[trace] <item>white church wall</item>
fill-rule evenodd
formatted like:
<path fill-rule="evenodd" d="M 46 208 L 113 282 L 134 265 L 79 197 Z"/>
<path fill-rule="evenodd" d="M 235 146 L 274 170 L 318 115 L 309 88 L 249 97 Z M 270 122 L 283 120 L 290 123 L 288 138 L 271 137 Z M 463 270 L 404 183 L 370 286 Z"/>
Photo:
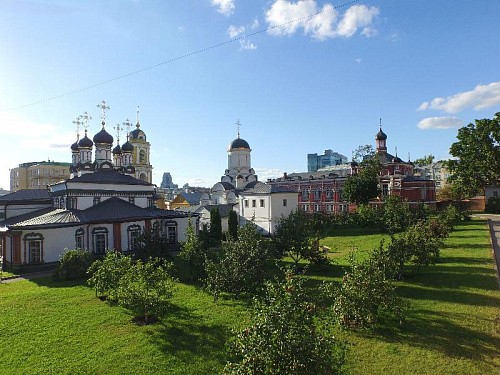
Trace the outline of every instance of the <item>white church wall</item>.
<path fill-rule="evenodd" d="M 28 205 L 7 205 L 5 208 L 6 218 L 9 218 L 24 214 L 30 213 L 41 209 L 51 207 L 51 204 L 32 204 Z"/>

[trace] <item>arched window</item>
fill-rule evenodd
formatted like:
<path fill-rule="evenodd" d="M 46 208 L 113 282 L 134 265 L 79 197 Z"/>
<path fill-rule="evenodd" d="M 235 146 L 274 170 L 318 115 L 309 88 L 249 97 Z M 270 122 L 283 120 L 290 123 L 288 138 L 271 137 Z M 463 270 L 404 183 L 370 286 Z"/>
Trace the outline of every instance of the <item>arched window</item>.
<path fill-rule="evenodd" d="M 141 233 L 141 229 L 140 225 L 135 224 L 137 225 L 131 225 L 127 228 L 128 244 L 128 251 L 131 251 L 136 250 L 139 243 L 139 237 Z"/>
<path fill-rule="evenodd" d="M 139 179 L 143 181 L 147 181 L 147 177 L 146 173 L 141 173 L 139 177 Z"/>
<path fill-rule="evenodd" d="M 103 254 L 105 253 L 107 248 L 108 248 L 108 229 L 104 227 L 97 227 L 99 228 L 94 228 L 92 231 L 93 247 L 93 253 L 98 254 Z"/>
<path fill-rule="evenodd" d="M 24 259 L 25 263 L 43 263 L 43 242 L 44 238 L 42 234 L 38 233 L 28 233 L 23 237 L 24 243 Z"/>
<path fill-rule="evenodd" d="M 75 235 L 75 249 L 84 249 L 84 229 L 82 228 L 80 228 L 76 230 Z"/>
<path fill-rule="evenodd" d="M 168 243 L 177 243 L 178 241 L 177 234 L 178 236 L 177 229 L 177 222 L 173 221 L 166 221 L 164 227 L 165 225 L 165 232 Z"/>
<path fill-rule="evenodd" d="M 139 153 L 139 162 L 141 163 L 145 163 L 147 162 L 146 157 L 146 152 L 144 150 L 140 150 Z"/>

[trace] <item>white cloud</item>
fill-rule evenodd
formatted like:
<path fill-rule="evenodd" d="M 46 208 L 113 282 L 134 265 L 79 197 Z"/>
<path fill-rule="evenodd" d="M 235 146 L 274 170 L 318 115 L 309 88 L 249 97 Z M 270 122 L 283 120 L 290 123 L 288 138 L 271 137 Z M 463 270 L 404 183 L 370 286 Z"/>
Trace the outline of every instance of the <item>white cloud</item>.
<path fill-rule="evenodd" d="M 240 50 L 253 50 L 257 49 L 257 46 L 249 41 L 248 39 L 243 39 L 239 41 L 240 43 Z"/>
<path fill-rule="evenodd" d="M 371 37 L 375 35 L 376 31 L 371 25 L 374 19 L 379 13 L 379 9 L 375 7 L 370 7 L 363 5 L 358 5 L 352 6 L 346 11 L 341 19 L 336 23 L 339 14 L 331 4 L 325 4 L 320 11 L 315 0 L 302 0 L 295 2 L 284 0 L 276 0 L 266 12 L 266 21 L 269 25 L 268 33 L 272 35 L 293 35 L 298 29 L 303 29 L 305 35 L 310 35 L 314 38 L 320 40 L 337 37 L 350 37 L 356 33 L 358 29 L 363 28 L 362 33 L 365 37 Z"/>
<path fill-rule="evenodd" d="M 429 129 L 441 129 L 458 128 L 463 126 L 463 121 L 457 117 L 446 116 L 442 117 L 433 117 L 425 118 L 418 123 L 417 127 L 424 130 Z"/>
<path fill-rule="evenodd" d="M 230 25 L 227 31 L 228 35 L 231 39 L 233 39 L 244 33 L 246 29 L 245 26 L 240 26 Z"/>
<path fill-rule="evenodd" d="M 362 59 L 360 58 L 356 58 L 354 61 L 357 63 L 361 63 Z"/>
<path fill-rule="evenodd" d="M 211 0 L 211 4 L 212 6 L 217 8 L 217 12 L 218 12 L 226 16 L 229 16 L 234 13 L 235 7 L 235 5 L 234 0 Z"/>
<path fill-rule="evenodd" d="M 259 180 L 265 182 L 270 178 L 274 179 L 275 178 L 282 177 L 284 172 L 282 170 L 274 168 L 255 168 L 255 171 L 258 176 Z"/>
<path fill-rule="evenodd" d="M 257 29 L 260 25 L 259 20 L 257 19 L 255 19 L 252 23 L 250 27 L 253 30 Z"/>
<path fill-rule="evenodd" d="M 419 106 L 418 110 L 426 110 L 428 109 L 441 110 L 447 113 L 457 113 L 468 108 L 473 108 L 476 110 L 480 110 L 500 105 L 500 82 L 493 82 L 486 85 L 478 85 L 472 90 L 464 92 L 461 92 L 445 98 L 439 97 L 433 99 L 429 102 L 424 102 Z"/>

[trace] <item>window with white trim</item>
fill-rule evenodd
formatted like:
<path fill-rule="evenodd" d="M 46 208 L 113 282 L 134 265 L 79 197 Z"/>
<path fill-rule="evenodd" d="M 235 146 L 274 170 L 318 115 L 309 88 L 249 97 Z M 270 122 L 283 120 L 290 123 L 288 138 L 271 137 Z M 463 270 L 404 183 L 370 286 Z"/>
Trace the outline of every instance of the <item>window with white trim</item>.
<path fill-rule="evenodd" d="M 95 228 L 92 230 L 93 246 L 93 252 L 96 254 L 103 254 L 105 253 L 107 248 L 108 248 L 108 229 L 103 227 L 98 227 L 100 228 Z"/>

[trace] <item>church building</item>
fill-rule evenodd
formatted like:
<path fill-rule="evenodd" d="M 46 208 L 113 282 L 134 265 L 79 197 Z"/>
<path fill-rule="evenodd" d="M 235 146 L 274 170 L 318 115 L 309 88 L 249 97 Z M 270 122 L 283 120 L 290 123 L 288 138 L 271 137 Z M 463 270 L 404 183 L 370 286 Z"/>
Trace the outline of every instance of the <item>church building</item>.
<path fill-rule="evenodd" d="M 70 169 L 70 178 L 50 185 L 46 189 L 22 190 L 0 197 L 0 208 L 4 214 L 0 226 L 0 253 L 9 264 L 16 265 L 35 264 L 58 261 L 65 250 L 77 248 L 101 255 L 110 249 L 126 252 L 134 250 L 139 235 L 145 230 L 154 230 L 175 245 L 184 240 L 189 219 L 186 213 L 156 208 L 157 187 L 150 182 L 152 168 L 149 162 L 149 145 L 138 121 L 135 130 L 127 133 L 127 141 L 120 146 L 119 133 L 121 128 L 117 125 L 117 144 L 112 150 L 114 138 L 106 130 L 106 104 L 104 100 L 99 106 L 102 111 L 101 129 L 91 140 L 88 135 L 88 121 L 92 118 L 86 114 L 75 122 L 78 126 L 83 124 L 85 129 L 82 140 L 77 134 L 77 140 L 71 147 L 72 161 Z"/>

